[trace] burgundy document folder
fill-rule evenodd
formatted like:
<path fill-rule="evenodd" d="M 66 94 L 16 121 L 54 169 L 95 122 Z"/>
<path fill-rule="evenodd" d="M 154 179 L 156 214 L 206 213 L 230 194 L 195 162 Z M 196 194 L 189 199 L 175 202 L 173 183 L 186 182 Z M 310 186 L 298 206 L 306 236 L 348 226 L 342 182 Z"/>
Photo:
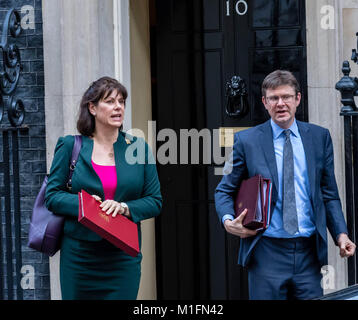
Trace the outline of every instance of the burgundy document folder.
<path fill-rule="evenodd" d="M 261 175 L 257 175 L 246 180 L 243 180 L 239 188 L 235 201 L 235 214 L 237 218 L 246 207 L 248 211 L 243 221 L 243 226 L 250 229 L 257 230 L 262 230 L 268 227 L 270 220 L 270 211 L 272 188 L 272 184 L 270 179 L 264 179 Z"/>
<path fill-rule="evenodd" d="M 139 245 L 137 224 L 120 214 L 118 214 L 114 219 L 111 215 L 107 215 L 100 207 L 100 202 L 96 200 L 89 194 L 86 191 L 82 190 L 78 193 L 79 203 L 79 212 L 78 221 L 93 231 L 130 255 L 134 257 L 139 253 Z"/>

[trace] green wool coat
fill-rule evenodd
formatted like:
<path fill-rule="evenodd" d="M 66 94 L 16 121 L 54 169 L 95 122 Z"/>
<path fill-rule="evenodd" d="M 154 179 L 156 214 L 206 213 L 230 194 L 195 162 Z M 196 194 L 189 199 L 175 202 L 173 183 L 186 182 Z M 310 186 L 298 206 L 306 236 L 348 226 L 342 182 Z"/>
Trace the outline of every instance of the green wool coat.
<path fill-rule="evenodd" d="M 74 136 L 60 137 L 57 143 L 48 181 L 45 198 L 46 205 L 49 210 L 57 214 L 66 216 L 64 228 L 64 234 L 80 240 L 98 241 L 102 238 L 85 227 L 78 222 L 78 193 L 83 189 L 89 193 L 97 195 L 104 199 L 104 193 L 102 184 L 92 165 L 91 160 L 93 148 L 93 140 L 83 135 L 82 146 L 76 167 L 72 177 L 72 190 L 68 191 L 66 187 L 69 173 L 69 167 L 74 141 Z M 120 131 L 116 142 L 113 146 L 117 173 L 117 187 L 114 200 L 127 203 L 133 221 L 139 225 L 141 220 L 152 218 L 160 213 L 162 202 L 159 182 L 154 158 L 148 146 L 143 139 L 130 136 Z"/>
<path fill-rule="evenodd" d="M 48 209 L 56 214 L 65 216 L 64 233 L 61 249 L 60 272 L 62 299 L 135 299 L 138 292 L 141 270 L 140 272 L 141 252 L 135 257 L 129 256 L 78 222 L 78 193 L 82 188 L 89 193 L 97 195 L 104 199 L 104 193 L 102 183 L 92 166 L 91 160 L 93 148 L 93 140 L 88 137 L 84 136 L 80 153 L 72 178 L 72 188 L 69 192 L 66 186 L 68 180 L 70 160 L 74 143 L 74 136 L 60 137 L 55 148 L 55 153 L 48 180 L 45 198 L 45 202 Z M 127 203 L 131 214 L 131 220 L 138 225 L 139 243 L 141 248 L 141 238 L 140 221 L 156 216 L 160 213 L 162 204 L 162 197 L 154 158 L 148 146 L 143 139 L 130 136 L 120 131 L 117 140 L 114 144 L 114 152 L 117 177 L 117 187 L 114 200 Z"/>

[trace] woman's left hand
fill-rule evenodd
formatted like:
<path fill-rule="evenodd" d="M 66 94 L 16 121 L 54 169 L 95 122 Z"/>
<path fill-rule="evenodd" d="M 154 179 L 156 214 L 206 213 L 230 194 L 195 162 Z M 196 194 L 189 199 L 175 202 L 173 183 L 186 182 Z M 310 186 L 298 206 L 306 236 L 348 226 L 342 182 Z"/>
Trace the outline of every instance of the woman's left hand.
<path fill-rule="evenodd" d="M 124 208 L 122 208 L 121 204 L 118 202 L 114 200 L 106 200 L 102 202 L 100 206 L 102 209 L 102 211 L 105 211 L 107 215 L 113 214 L 112 215 L 113 219 L 119 212 L 120 214 L 124 213 Z"/>
<path fill-rule="evenodd" d="M 118 202 L 114 200 L 106 200 L 102 202 L 100 206 L 101 207 L 103 211 L 105 211 L 107 215 L 113 214 L 112 215 L 113 219 L 118 213 L 120 214 L 124 214 L 125 212 L 125 208 Z"/>

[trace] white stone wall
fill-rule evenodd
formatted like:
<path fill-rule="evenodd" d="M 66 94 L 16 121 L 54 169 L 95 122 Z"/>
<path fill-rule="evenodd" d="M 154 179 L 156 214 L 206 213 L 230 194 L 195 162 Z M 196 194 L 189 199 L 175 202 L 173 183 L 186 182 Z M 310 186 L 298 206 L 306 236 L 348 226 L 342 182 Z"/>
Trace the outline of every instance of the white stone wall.
<path fill-rule="evenodd" d="M 349 60 L 351 65 L 352 71 L 351 75 L 358 76 L 358 67 L 350 60 L 352 51 L 357 45 L 355 33 L 358 32 L 358 0 L 306 0 L 307 46 L 308 94 L 309 122 L 329 128 L 333 140 L 335 161 L 335 173 L 344 212 L 345 212 L 345 180 L 344 157 L 343 117 L 339 116 L 341 107 L 340 98 L 340 93 L 335 89 L 335 85 L 342 76 L 341 68 L 343 60 Z M 347 260 L 340 258 L 338 249 L 329 236 L 329 265 L 333 266 L 335 281 L 331 289 L 325 290 L 326 293 L 347 287 L 348 283 L 347 270 Z"/>
<path fill-rule="evenodd" d="M 149 17 L 148 2 L 144 0 L 139 3 L 129 12 L 129 0 L 43 0 L 43 25 L 44 47 L 46 129 L 47 158 L 48 170 L 51 164 L 54 150 L 58 137 L 69 134 L 77 134 L 76 127 L 76 121 L 80 100 L 84 91 L 91 82 L 105 75 L 117 78 L 128 88 L 129 96 L 126 106 L 126 117 L 123 128 L 128 129 L 132 128 L 131 91 L 131 73 L 138 77 L 139 72 L 149 74 L 150 66 L 149 55 L 136 57 L 136 61 L 142 69 L 140 70 L 130 63 L 132 53 L 130 49 L 130 14 L 134 18 L 139 14 L 141 19 L 132 24 L 135 29 L 139 27 L 143 32 L 143 27 L 149 28 Z M 142 233 L 144 241 L 143 248 L 142 275 L 138 299 L 156 299 L 155 277 L 154 223 L 148 220 L 143 224 Z M 51 299 L 61 299 L 59 276 L 59 252 L 50 261 Z M 141 80 L 136 82 L 136 88 L 146 100 L 146 104 L 140 101 L 138 106 L 141 114 L 151 115 L 150 78 Z M 149 29 L 142 40 L 149 43 Z M 134 37 L 139 37 L 139 32 L 134 30 Z M 150 119 L 142 119 L 137 125 Z"/>

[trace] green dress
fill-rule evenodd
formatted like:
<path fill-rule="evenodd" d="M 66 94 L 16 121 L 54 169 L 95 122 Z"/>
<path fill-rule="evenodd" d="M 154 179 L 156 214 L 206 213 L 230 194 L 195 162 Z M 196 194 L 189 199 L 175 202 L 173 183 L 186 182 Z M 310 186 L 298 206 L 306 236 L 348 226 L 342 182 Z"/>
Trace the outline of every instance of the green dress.
<path fill-rule="evenodd" d="M 104 199 L 104 193 L 101 181 L 92 166 L 91 159 L 93 148 L 93 140 L 88 137 L 84 136 L 77 164 L 72 177 L 72 188 L 70 192 L 66 187 L 69 170 L 69 166 L 74 140 L 73 136 L 60 137 L 57 143 L 48 181 L 45 199 L 47 208 L 57 214 L 65 216 L 64 233 L 61 244 L 60 267 L 60 275 L 62 299 L 136 299 L 138 291 L 140 278 L 140 265 L 142 257 L 141 252 L 135 257 L 130 256 L 78 222 L 78 192 L 82 189 L 91 194 L 95 194 Z M 127 203 L 131 214 L 131 218 L 138 226 L 139 242 L 141 247 L 141 236 L 140 221 L 156 216 L 160 213 L 162 202 L 158 177 L 154 158 L 148 146 L 143 139 L 130 136 L 120 131 L 117 140 L 114 144 L 114 152 L 117 175 L 117 187 L 114 200 Z"/>

